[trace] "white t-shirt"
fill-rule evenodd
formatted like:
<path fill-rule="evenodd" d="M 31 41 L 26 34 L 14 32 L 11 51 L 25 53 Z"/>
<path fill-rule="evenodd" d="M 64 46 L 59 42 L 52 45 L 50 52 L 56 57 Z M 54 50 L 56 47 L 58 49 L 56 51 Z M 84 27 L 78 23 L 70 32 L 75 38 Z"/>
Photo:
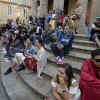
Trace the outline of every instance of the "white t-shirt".
<path fill-rule="evenodd" d="M 70 93 L 75 95 L 75 97 L 68 100 L 78 100 L 80 97 L 81 93 L 79 88 L 78 85 L 75 87 L 70 86 L 68 90 L 67 85 L 66 87 L 66 91 Z M 51 83 L 52 87 L 57 87 L 57 89 L 58 93 L 62 94 L 62 89 L 60 85 L 61 84 L 55 83 L 52 79 Z M 75 80 L 73 80 L 71 84 L 72 84 L 77 81 Z"/>

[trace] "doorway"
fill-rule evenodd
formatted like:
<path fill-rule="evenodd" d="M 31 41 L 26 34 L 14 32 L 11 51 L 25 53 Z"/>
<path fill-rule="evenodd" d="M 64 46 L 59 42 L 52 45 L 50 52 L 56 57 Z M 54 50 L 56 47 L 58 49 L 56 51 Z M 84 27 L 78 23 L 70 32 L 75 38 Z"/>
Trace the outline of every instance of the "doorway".
<path fill-rule="evenodd" d="M 48 13 L 49 11 L 49 10 L 53 10 L 53 0 L 48 0 Z"/>
<path fill-rule="evenodd" d="M 66 15 L 70 15 L 71 13 L 71 11 L 76 9 L 76 2 L 77 4 L 78 0 L 64 0 L 64 14 Z"/>
<path fill-rule="evenodd" d="M 68 15 L 68 10 L 69 0 L 64 0 L 64 15 Z"/>

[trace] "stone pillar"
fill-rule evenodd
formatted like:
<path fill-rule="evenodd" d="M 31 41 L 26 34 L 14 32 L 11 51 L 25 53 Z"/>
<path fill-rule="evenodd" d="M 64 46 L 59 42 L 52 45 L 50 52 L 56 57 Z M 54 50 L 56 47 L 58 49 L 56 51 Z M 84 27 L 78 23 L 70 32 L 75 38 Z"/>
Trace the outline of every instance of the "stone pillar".
<path fill-rule="evenodd" d="M 100 4 L 100 0 L 92 0 L 92 4 L 90 16 L 89 27 L 91 30 L 91 26 L 93 22 L 95 22 L 97 16 L 100 16 L 100 10 L 99 12 Z"/>
<path fill-rule="evenodd" d="M 32 15 L 35 21 L 35 17 L 37 16 L 37 9 L 38 5 L 37 4 L 37 0 L 34 0 L 32 6 Z"/>
<path fill-rule="evenodd" d="M 40 0 L 40 16 L 42 16 L 43 12 L 43 0 Z"/>
<path fill-rule="evenodd" d="M 85 25 L 86 12 L 87 10 L 88 0 L 79 0 L 81 3 L 81 5 L 83 9 L 80 21 L 79 34 L 88 34 L 88 29 Z"/>
<path fill-rule="evenodd" d="M 43 14 L 41 15 L 47 15 L 48 5 L 48 0 L 43 0 L 43 5 L 42 3 L 43 7 L 42 5 L 43 9 L 42 7 L 43 11 Z"/>
<path fill-rule="evenodd" d="M 32 17 L 34 17 L 34 0 L 32 0 L 32 5 L 31 12 L 32 10 L 31 14 L 32 12 Z"/>
<path fill-rule="evenodd" d="M 64 0 L 59 0 L 59 9 L 64 10 Z"/>
<path fill-rule="evenodd" d="M 53 8 L 55 11 L 58 6 L 59 8 L 59 0 L 53 0 L 54 4 L 53 2 Z"/>

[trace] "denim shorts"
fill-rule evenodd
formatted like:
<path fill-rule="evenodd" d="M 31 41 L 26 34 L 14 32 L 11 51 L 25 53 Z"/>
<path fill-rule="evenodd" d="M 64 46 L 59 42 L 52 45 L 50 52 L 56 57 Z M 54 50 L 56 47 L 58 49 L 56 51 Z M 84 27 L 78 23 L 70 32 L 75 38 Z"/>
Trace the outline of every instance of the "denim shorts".
<path fill-rule="evenodd" d="M 100 35 L 97 34 L 99 33 L 95 33 L 92 37 L 92 40 L 95 41 L 95 37 L 98 37 L 100 41 Z"/>

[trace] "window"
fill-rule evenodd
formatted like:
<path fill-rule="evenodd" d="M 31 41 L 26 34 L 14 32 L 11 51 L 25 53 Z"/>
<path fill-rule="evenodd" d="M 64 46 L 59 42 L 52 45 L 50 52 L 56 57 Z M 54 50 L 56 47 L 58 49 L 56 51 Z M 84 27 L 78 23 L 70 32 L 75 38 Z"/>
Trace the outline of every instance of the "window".
<path fill-rule="evenodd" d="M 10 6 L 8 6 L 8 15 L 12 15 L 12 7 Z"/>
<path fill-rule="evenodd" d="M 27 0 L 23 0 L 23 4 L 27 5 L 25 4 L 27 4 Z"/>
<path fill-rule="evenodd" d="M 24 17 L 26 17 L 28 13 L 28 10 L 26 9 L 24 9 Z"/>

